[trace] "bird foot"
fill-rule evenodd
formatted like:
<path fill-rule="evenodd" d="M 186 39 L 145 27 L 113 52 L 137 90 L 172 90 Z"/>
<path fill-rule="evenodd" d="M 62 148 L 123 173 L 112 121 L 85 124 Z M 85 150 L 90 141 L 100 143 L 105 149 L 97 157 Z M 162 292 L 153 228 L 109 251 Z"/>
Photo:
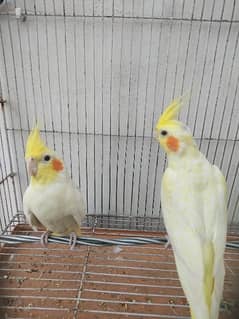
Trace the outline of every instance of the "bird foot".
<path fill-rule="evenodd" d="M 73 250 L 75 248 L 77 239 L 77 236 L 73 231 L 70 235 L 69 243 L 70 247 L 70 250 Z"/>
<path fill-rule="evenodd" d="M 165 235 L 165 237 L 167 240 L 166 244 L 164 246 L 165 249 L 169 249 L 169 248 L 171 245 L 170 240 L 168 236 L 169 235 Z"/>
<path fill-rule="evenodd" d="M 224 300 L 223 300 L 220 305 L 220 310 L 223 311 L 228 312 L 226 313 L 231 313 L 233 309 L 236 305 L 235 302 L 231 301 L 232 302 Z"/>
<path fill-rule="evenodd" d="M 45 231 L 41 236 L 40 242 L 43 247 L 46 248 L 48 243 L 48 238 L 51 233 L 50 231 Z"/>

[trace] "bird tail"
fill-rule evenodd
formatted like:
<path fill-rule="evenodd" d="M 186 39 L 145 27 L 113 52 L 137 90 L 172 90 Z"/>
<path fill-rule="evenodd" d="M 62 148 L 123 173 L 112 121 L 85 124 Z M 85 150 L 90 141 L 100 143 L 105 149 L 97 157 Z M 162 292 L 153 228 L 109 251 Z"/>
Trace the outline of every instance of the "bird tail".
<path fill-rule="evenodd" d="M 210 313 L 212 301 L 212 297 L 214 288 L 214 274 L 213 276 L 214 268 L 214 256 L 215 256 L 213 242 L 209 242 L 204 245 L 203 249 L 204 269 L 204 291 L 205 299 L 208 309 L 209 313 Z"/>
<path fill-rule="evenodd" d="M 214 256 L 215 256 L 213 243 L 212 242 L 208 242 L 204 245 L 203 249 L 203 253 L 204 271 L 203 285 L 205 301 L 208 311 L 208 317 L 211 318 L 211 313 L 212 301 L 214 289 Z M 192 309 L 190 307 L 191 319 L 202 319 L 196 317 Z"/>

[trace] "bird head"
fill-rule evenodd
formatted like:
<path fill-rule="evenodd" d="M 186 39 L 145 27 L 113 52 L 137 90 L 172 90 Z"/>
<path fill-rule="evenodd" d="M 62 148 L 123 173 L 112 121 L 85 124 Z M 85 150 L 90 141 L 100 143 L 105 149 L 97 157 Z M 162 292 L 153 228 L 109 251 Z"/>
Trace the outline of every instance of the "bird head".
<path fill-rule="evenodd" d="M 54 181 L 58 177 L 59 173 L 64 170 L 63 162 L 58 158 L 54 152 L 47 147 L 41 138 L 39 128 L 36 126 L 31 132 L 27 139 L 25 157 L 27 163 L 27 167 L 28 173 L 31 178 L 31 182 L 39 183 L 41 184 L 48 183 Z"/>
<path fill-rule="evenodd" d="M 159 142 L 161 146 L 167 154 L 173 153 L 178 154 L 182 154 L 188 146 L 192 145 L 195 146 L 195 143 L 189 129 L 182 122 L 178 121 L 178 115 L 181 108 L 183 104 L 184 96 L 179 98 L 172 101 L 172 102 L 166 109 L 160 117 L 157 122 L 155 130 L 156 132 L 156 138 Z"/>

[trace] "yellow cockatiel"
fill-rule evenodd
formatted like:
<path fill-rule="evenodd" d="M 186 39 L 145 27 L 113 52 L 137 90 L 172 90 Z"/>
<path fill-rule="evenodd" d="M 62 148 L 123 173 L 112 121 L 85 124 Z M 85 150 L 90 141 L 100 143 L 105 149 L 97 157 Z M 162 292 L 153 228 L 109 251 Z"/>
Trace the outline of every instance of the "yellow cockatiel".
<path fill-rule="evenodd" d="M 156 137 L 167 154 L 168 166 L 163 176 L 161 192 L 161 199 L 164 221 L 174 253 L 178 273 L 180 281 L 190 306 L 192 319 L 217 319 L 219 315 L 219 309 L 223 291 L 224 279 L 224 254 L 226 239 L 227 222 L 226 195 L 226 185 L 224 177 L 218 168 L 210 163 L 198 149 L 188 128 L 182 123 L 178 121 L 177 117 L 183 102 L 183 97 L 173 101 L 164 112 L 156 124 Z"/>
<path fill-rule="evenodd" d="M 30 177 L 30 183 L 24 194 L 23 199 L 24 212 L 28 221 L 34 229 L 44 227 L 46 230 L 42 237 L 42 243 L 46 244 L 49 232 L 53 232 L 60 235 L 70 235 L 73 249 L 76 239 L 76 235 L 80 235 L 80 230 L 81 222 L 85 215 L 85 204 L 81 193 L 73 184 L 70 178 L 68 177 L 62 160 L 58 158 L 56 154 L 47 147 L 41 139 L 38 127 L 35 127 L 30 134 L 27 141 L 25 157 L 26 159 L 28 172 Z"/>

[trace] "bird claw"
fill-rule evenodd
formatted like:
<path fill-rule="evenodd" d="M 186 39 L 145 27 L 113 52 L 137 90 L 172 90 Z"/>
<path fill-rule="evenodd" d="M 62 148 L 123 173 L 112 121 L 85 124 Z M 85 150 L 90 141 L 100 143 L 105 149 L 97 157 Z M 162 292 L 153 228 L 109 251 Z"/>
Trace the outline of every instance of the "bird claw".
<path fill-rule="evenodd" d="M 49 231 L 45 231 L 41 236 L 41 237 L 40 241 L 42 246 L 45 248 L 47 247 L 48 242 L 48 238 L 51 232 Z"/>
<path fill-rule="evenodd" d="M 168 236 L 169 235 L 165 235 L 165 237 L 167 240 L 166 244 L 164 246 L 165 249 L 169 249 L 169 248 L 171 245 L 170 240 Z"/>
<path fill-rule="evenodd" d="M 228 312 L 226 313 L 231 313 L 233 309 L 235 306 L 235 302 L 232 301 L 232 302 L 227 301 L 223 300 L 222 302 L 221 300 L 220 306 L 220 310 L 223 311 Z"/>
<path fill-rule="evenodd" d="M 73 231 L 70 235 L 69 243 L 70 247 L 70 250 L 73 250 L 74 249 L 76 245 L 77 237 L 75 233 Z"/>

